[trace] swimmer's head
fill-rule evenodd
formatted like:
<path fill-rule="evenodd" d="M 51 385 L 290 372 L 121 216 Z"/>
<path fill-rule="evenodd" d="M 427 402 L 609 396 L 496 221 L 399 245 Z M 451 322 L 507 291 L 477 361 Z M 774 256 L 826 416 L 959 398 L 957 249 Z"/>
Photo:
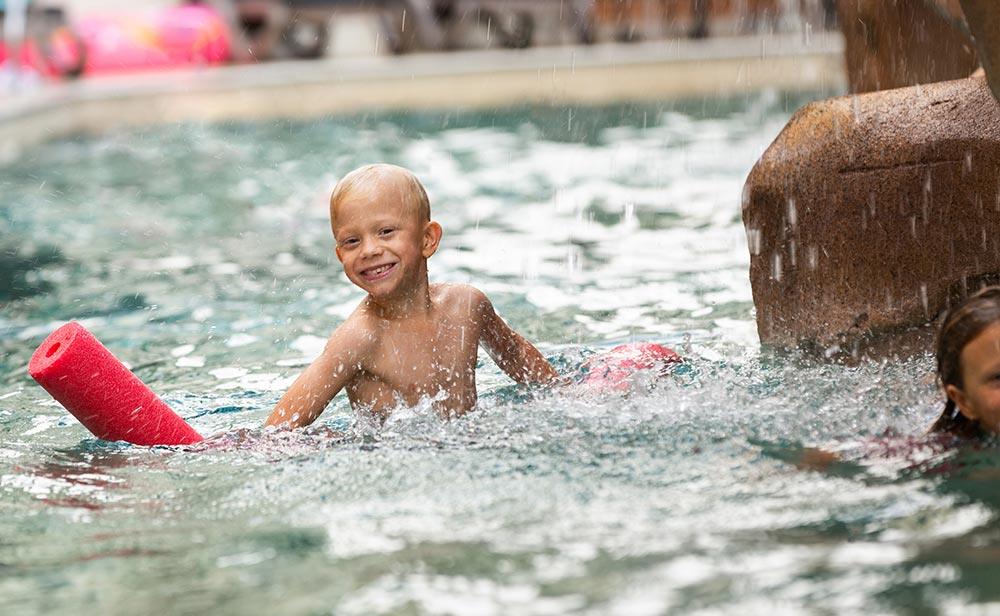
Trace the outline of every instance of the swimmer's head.
<path fill-rule="evenodd" d="M 441 226 L 430 219 L 428 198 L 421 184 L 411 172 L 395 165 L 367 165 L 351 172 L 337 184 L 330 198 L 330 214 L 336 255 L 350 281 L 367 292 L 372 301 L 406 301 L 419 296 L 427 287 L 427 259 L 437 251 L 442 234 Z"/>
<path fill-rule="evenodd" d="M 349 197 L 361 195 L 373 200 L 390 199 L 408 205 L 421 222 L 430 222 L 430 206 L 427 194 L 421 183 L 411 171 L 395 165 L 380 163 L 366 165 L 351 171 L 338 182 L 332 192 L 329 203 L 331 227 L 336 230 L 336 219 L 339 206 Z"/>
<path fill-rule="evenodd" d="M 931 432 L 946 432 L 964 436 L 974 436 L 986 428 L 990 431 L 996 431 L 996 423 L 993 412 L 999 397 L 995 401 L 990 398 L 990 390 L 983 387 L 987 378 L 1000 378 L 1000 374 L 991 375 L 1000 362 L 1000 285 L 984 288 L 953 308 L 946 314 L 938 336 L 936 351 L 938 380 L 947 397 L 944 411 L 931 427 Z"/>

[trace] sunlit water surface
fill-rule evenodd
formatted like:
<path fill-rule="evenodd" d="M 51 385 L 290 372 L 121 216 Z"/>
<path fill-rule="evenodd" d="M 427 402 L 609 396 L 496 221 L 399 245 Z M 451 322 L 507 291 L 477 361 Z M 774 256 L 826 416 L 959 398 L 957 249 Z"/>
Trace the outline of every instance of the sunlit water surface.
<path fill-rule="evenodd" d="M 772 94 L 739 100 L 592 109 L 529 108 L 481 114 L 374 115 L 313 122 L 172 126 L 49 143 L 0 171 L 0 228 L 10 253 L 48 255 L 31 263 L 5 265 L 29 292 L 0 306 L 0 613 L 562 614 L 746 613 L 955 610 L 1000 598 L 998 457 L 992 450 L 935 452 L 907 447 L 860 456 L 849 451 L 887 431 L 917 436 L 937 410 L 930 357 L 843 367 L 761 350 L 754 328 L 746 241 L 739 215 L 741 186 L 751 166 L 801 101 Z M 381 429 L 355 416 L 339 396 L 312 430 L 268 436 L 259 428 L 280 394 L 360 299 L 333 257 L 325 206 L 330 187 L 349 169 L 374 160 L 409 166 L 424 181 L 446 236 L 430 267 L 432 280 L 470 282 L 488 293 L 502 315 L 568 374 L 587 356 L 628 340 L 669 343 L 691 361 L 676 377 L 656 383 L 640 377 L 631 395 L 594 395 L 571 390 L 533 393 L 514 387 L 487 358 L 479 365 L 480 409 L 447 423 L 424 407 L 398 410 Z M 96 440 L 25 375 L 29 354 L 49 331 L 78 318 L 204 435 L 225 435 L 193 450 L 136 447 Z M 810 447 L 847 450 L 843 461 L 821 471 L 807 468 Z"/>

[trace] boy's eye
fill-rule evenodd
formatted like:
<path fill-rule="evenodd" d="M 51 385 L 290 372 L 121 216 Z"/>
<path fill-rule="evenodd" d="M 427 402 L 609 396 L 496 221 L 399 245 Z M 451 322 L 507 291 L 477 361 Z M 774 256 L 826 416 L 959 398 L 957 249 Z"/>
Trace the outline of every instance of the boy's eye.
<path fill-rule="evenodd" d="M 342 241 L 341 244 L 342 247 L 349 247 L 357 244 L 358 240 L 355 238 L 349 238 Z"/>
<path fill-rule="evenodd" d="M 387 227 L 387 228 L 380 229 L 379 234 L 383 236 L 389 235 L 395 231 L 395 230 L 396 229 Z"/>

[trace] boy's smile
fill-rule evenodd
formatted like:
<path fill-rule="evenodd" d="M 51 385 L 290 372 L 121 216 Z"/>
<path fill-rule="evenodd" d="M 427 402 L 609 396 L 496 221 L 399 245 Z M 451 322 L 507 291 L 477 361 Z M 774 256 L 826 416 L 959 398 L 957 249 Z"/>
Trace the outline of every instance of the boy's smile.
<path fill-rule="evenodd" d="M 383 278 L 387 277 L 396 265 L 395 263 L 390 263 L 388 264 L 380 265 L 363 270 L 360 272 L 363 277 L 370 282 L 381 280 Z"/>

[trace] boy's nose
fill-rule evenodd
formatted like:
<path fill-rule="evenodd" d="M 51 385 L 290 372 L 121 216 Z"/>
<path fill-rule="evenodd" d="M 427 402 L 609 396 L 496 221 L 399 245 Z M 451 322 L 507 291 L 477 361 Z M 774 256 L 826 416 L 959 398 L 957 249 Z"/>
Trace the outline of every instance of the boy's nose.
<path fill-rule="evenodd" d="M 362 242 L 362 255 L 366 257 L 372 255 L 377 255 L 381 253 L 382 249 L 380 243 L 373 239 L 367 239 Z"/>

